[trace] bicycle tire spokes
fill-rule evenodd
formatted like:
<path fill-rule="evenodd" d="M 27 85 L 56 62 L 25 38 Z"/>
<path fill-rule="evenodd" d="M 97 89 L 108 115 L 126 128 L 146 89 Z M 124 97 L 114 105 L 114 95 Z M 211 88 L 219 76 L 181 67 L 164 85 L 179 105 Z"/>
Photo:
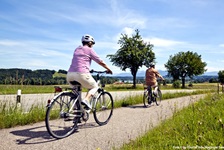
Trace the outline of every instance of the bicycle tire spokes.
<path fill-rule="evenodd" d="M 113 100 L 111 94 L 107 92 L 102 92 L 104 93 L 101 93 L 96 102 L 95 109 L 93 111 L 95 121 L 100 125 L 102 125 L 107 124 L 107 123 L 111 117 L 112 116 L 113 108 Z"/>
<path fill-rule="evenodd" d="M 45 120 L 47 129 L 50 134 L 51 135 L 56 138 L 63 138 L 68 136 L 74 132 L 77 128 L 77 124 L 74 124 L 74 117 L 71 117 L 69 113 L 69 112 L 71 105 L 71 97 L 70 95 L 66 93 L 63 93 L 54 99 L 54 100 L 48 108 L 46 114 L 46 116 Z"/>
<path fill-rule="evenodd" d="M 157 106 L 159 106 L 161 103 L 162 97 L 162 93 L 158 88 L 158 91 L 157 96 L 155 101 Z"/>
<path fill-rule="evenodd" d="M 162 98 L 162 93 L 158 87 L 157 96 L 155 96 L 152 88 L 148 87 L 146 90 L 144 87 L 143 102 L 143 103 L 145 107 L 149 107 L 153 102 L 156 103 L 157 106 L 159 106 L 161 102 Z"/>
<path fill-rule="evenodd" d="M 69 91 L 65 91 L 58 94 L 58 95 L 54 97 L 53 101 L 50 102 L 47 107 L 46 117 L 45 119 L 46 127 L 50 135 L 56 138 L 64 138 L 70 135 L 78 129 L 78 123 L 82 123 L 80 119 L 87 121 L 89 117 L 89 113 L 87 113 L 87 111 L 82 109 L 81 102 L 81 90 L 76 88 L 72 88 L 70 92 Z M 100 125 L 104 125 L 107 124 L 111 117 L 112 116 L 114 104 L 113 103 L 113 99 L 110 93 L 106 92 L 101 87 L 98 91 L 98 95 L 94 99 L 93 97 L 91 105 L 93 106 L 93 113 L 95 121 Z M 97 83 L 101 84 L 100 83 L 100 78 L 99 74 L 104 73 L 106 73 L 106 71 L 101 72 L 97 71 L 95 71 L 97 74 Z"/>

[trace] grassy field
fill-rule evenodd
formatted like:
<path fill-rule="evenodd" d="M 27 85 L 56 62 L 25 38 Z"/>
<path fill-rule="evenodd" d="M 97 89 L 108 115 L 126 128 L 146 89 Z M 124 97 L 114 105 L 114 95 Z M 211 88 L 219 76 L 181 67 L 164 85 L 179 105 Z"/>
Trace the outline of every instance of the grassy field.
<path fill-rule="evenodd" d="M 5 105 L 7 104 L 1 103 L 0 104 L 0 129 L 4 128 L 8 128 L 13 127 L 19 125 L 24 125 L 32 123 L 35 123 L 40 121 L 44 121 L 46 108 L 45 106 L 34 106 L 27 112 L 25 113 L 21 110 L 24 110 L 22 106 L 17 108 L 17 107 L 12 105 L 8 106 Z M 114 108 L 125 107 L 132 105 L 139 104 L 143 103 L 142 102 L 142 95 L 139 96 L 129 97 L 119 101 L 115 101 L 114 106 Z M 178 92 L 174 94 L 168 93 L 163 94 L 163 99 L 168 99 L 177 97 L 190 96 L 188 95 L 204 94 L 209 92 L 206 90 L 196 90 L 198 91 L 190 92 Z"/>
<path fill-rule="evenodd" d="M 43 93 L 53 93 L 54 91 L 54 86 L 56 85 L 47 85 L 43 86 L 33 85 L 0 85 L 0 95 L 7 94 L 16 94 L 18 89 L 21 89 L 22 93 L 22 94 L 26 94 Z M 132 84 L 122 84 L 118 85 L 110 84 L 111 85 L 106 85 L 105 89 L 108 91 L 115 91 L 136 90 L 142 90 L 143 88 L 143 84 L 138 84 L 136 85 L 136 89 L 133 89 Z M 202 84 L 194 84 L 193 87 L 186 87 L 186 89 L 204 89 L 217 91 L 217 83 L 204 83 Z M 169 84 L 165 86 L 162 85 L 159 87 L 163 90 L 168 89 L 175 89 L 172 87 L 173 86 Z M 64 88 L 68 88 L 70 86 L 66 85 L 59 85 Z M 83 88 L 83 91 L 87 91 L 87 90 Z"/>
<path fill-rule="evenodd" d="M 210 94 L 217 91 L 217 84 L 195 84 L 192 89 L 199 89 L 191 93 L 179 92 L 174 94 L 168 93 L 163 95 L 163 99 L 173 98 L 178 97 L 205 93 L 209 95 L 204 99 L 180 111 L 174 113 L 173 117 L 167 120 L 162 122 L 160 125 L 149 131 L 144 135 L 129 143 L 124 145 L 121 150 L 131 149 L 135 150 L 136 149 L 142 150 L 155 149 L 201 149 L 216 148 L 219 146 L 224 146 L 224 103 L 224 94 Z M 14 127 L 18 125 L 24 125 L 42 121 L 44 121 L 45 115 L 46 107 L 42 106 L 36 106 L 31 108 L 28 113 L 21 112 L 23 108 L 11 107 L 7 110 L 5 104 L 0 104 L 0 129 Z M 17 89 L 21 88 L 23 92 L 21 93 L 41 93 L 42 91 L 46 91 L 42 93 L 50 93 L 54 92 L 53 86 L 16 86 L 13 85 L 9 86 L 0 86 L 0 90 L 3 94 L 16 93 Z M 120 101 L 115 102 L 115 108 L 121 107 L 125 107 L 131 105 L 142 103 L 142 96 L 138 96 L 134 97 L 130 97 Z M 109 91 L 118 90 L 133 90 L 130 85 L 109 85 L 105 88 Z M 161 90 L 168 89 L 172 89 L 171 84 L 166 86 L 161 86 Z M 143 85 L 138 85 L 137 90 L 143 90 Z"/>
<path fill-rule="evenodd" d="M 186 108 L 180 111 L 174 113 L 173 117 L 163 122 L 158 126 L 149 131 L 144 135 L 129 143 L 124 145 L 120 150 L 146 150 L 151 149 L 162 150 L 167 149 L 165 150 L 174 149 L 223 149 L 224 147 L 224 94 L 219 95 L 215 94 L 209 94 L 206 98 L 198 102 L 193 104 Z"/>

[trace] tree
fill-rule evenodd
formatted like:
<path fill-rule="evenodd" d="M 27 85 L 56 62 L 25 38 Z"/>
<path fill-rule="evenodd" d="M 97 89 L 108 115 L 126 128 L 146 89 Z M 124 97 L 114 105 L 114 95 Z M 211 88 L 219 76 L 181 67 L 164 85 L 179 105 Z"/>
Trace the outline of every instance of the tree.
<path fill-rule="evenodd" d="M 185 88 L 185 79 L 187 76 L 191 78 L 193 78 L 193 76 L 199 75 L 204 73 L 206 70 L 205 68 L 207 64 L 201 60 L 201 55 L 196 54 L 198 53 L 194 53 L 192 52 L 189 51 L 185 52 L 180 52 L 177 54 L 173 56 L 171 55 L 168 61 L 165 65 L 166 68 L 169 76 L 172 76 L 174 81 L 179 80 L 181 77 L 182 83 L 182 88 Z"/>
<path fill-rule="evenodd" d="M 59 69 L 58 73 L 67 74 L 67 71 L 65 70 Z"/>
<path fill-rule="evenodd" d="M 220 71 L 218 73 L 218 78 L 220 83 L 223 84 L 224 84 L 224 70 Z"/>
<path fill-rule="evenodd" d="M 149 43 L 145 43 L 142 39 L 140 33 L 139 35 L 139 30 L 135 30 L 136 34 L 129 38 L 127 34 L 121 34 L 121 37 L 119 41 L 118 40 L 118 44 L 120 44 L 120 49 L 113 55 L 107 55 L 108 58 L 109 56 L 110 61 L 113 62 L 113 65 L 120 67 L 122 71 L 126 71 L 127 68 L 129 68 L 133 77 L 133 87 L 136 88 L 136 76 L 138 69 L 144 65 L 148 66 L 150 62 L 154 61 L 155 57 L 155 55 L 152 50 L 153 46 L 153 45 Z"/>

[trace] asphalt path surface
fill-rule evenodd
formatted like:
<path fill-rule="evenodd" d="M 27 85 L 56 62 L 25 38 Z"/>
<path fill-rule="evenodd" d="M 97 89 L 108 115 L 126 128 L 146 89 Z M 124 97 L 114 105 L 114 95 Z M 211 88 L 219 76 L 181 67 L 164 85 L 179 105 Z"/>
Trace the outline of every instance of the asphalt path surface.
<path fill-rule="evenodd" d="M 108 124 L 103 126 L 99 126 L 94 120 L 93 116 L 91 113 L 89 120 L 79 125 L 78 131 L 68 137 L 63 139 L 57 140 L 51 137 L 48 133 L 45 126 L 45 122 L 36 123 L 31 125 L 21 126 L 16 127 L 7 129 L 0 129 L 0 150 L 24 150 L 28 149 L 37 150 L 53 149 L 62 150 L 66 149 L 89 150 L 109 150 L 115 148 L 119 148 L 123 144 L 128 142 L 143 134 L 157 125 L 163 120 L 171 117 L 173 113 L 177 110 L 183 108 L 205 96 L 203 95 L 197 95 L 195 96 L 189 96 L 185 97 L 166 100 L 162 101 L 161 106 L 156 106 L 154 105 L 148 108 L 144 108 L 142 104 L 121 108 L 115 109 L 112 117 Z M 139 91 L 139 94 L 142 94 L 142 91 Z M 131 93 L 133 94 L 135 92 L 128 91 Z M 122 97 L 120 93 L 118 97 Z"/>

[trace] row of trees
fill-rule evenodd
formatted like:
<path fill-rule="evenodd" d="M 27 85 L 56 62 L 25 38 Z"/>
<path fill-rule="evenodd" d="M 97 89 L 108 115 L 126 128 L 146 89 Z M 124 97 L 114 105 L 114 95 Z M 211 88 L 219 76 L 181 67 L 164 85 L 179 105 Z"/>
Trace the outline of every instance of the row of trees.
<path fill-rule="evenodd" d="M 54 78 L 53 75 L 56 71 L 52 70 L 46 70 L 48 69 L 40 70 L 34 70 L 34 71 L 27 69 L 11 68 L 13 69 L 0 69 L 0 84 L 12 84 L 31 85 L 49 85 L 63 83 L 65 82 L 65 79 L 60 77 L 58 77 Z"/>
<path fill-rule="evenodd" d="M 57 71 L 48 70 L 42 71 L 44 70 L 35 70 L 34 72 L 38 73 L 36 74 L 31 72 L 29 76 L 27 72 L 25 71 L 32 72 L 31 70 L 23 69 L 0 69 L 0 84 L 12 84 L 31 85 L 58 85 L 67 84 L 65 76 L 67 72 L 63 70 L 60 70 L 56 73 L 59 75 L 51 74 Z M 211 76 L 201 76 L 193 77 L 193 79 L 186 78 L 186 81 L 193 83 L 201 83 L 203 82 L 216 83 L 220 81 L 223 83 L 224 81 L 224 71 L 220 71 L 219 74 L 219 78 Z M 131 83 L 127 81 L 131 79 L 130 77 L 103 77 L 102 79 L 102 83 L 108 84 L 112 84 L 118 81 L 122 81 L 124 83 Z M 139 77 L 136 79 L 136 83 L 144 83 L 144 77 Z M 171 78 L 167 78 L 165 83 L 173 83 L 173 81 Z M 41 76 L 40 72 L 42 72 Z M 35 75 L 30 75 L 32 74 L 34 74 Z M 22 72 L 23 74 L 20 73 Z M 45 77 L 48 76 L 47 78 Z"/>
<path fill-rule="evenodd" d="M 120 44 L 120 47 L 116 53 L 114 54 L 107 55 L 107 56 L 113 64 L 113 65 L 117 66 L 121 68 L 121 70 L 126 71 L 126 69 L 130 69 L 130 71 L 133 77 L 133 86 L 136 87 L 136 76 L 138 69 L 144 65 L 148 67 L 151 62 L 155 62 L 155 55 L 153 51 L 153 45 L 149 43 L 143 41 L 143 40 L 140 34 L 139 30 L 135 30 L 135 34 L 130 37 L 129 36 L 125 34 L 121 34 L 121 37 L 117 44 Z M 171 55 L 165 66 L 168 72 L 168 76 L 173 78 L 173 82 L 180 80 L 182 81 L 182 86 L 184 89 L 185 85 L 185 79 L 188 77 L 192 79 L 195 76 L 200 75 L 206 72 L 205 68 L 207 64 L 204 62 L 202 62 L 201 56 L 196 53 L 191 51 L 186 51 L 188 52 L 180 52 L 174 55 Z M 221 72 L 218 74 L 223 76 L 223 84 L 224 82 L 224 72 Z M 221 78 L 220 75 L 219 78 Z"/>
<path fill-rule="evenodd" d="M 33 70 L 25 69 L 14 68 L 12 69 L 0 69 L 0 84 L 23 85 L 58 85 L 67 84 L 66 77 L 67 71 L 63 70 L 60 70 L 56 73 L 60 75 L 55 76 L 56 71 L 52 70 L 46 70 L 48 69 L 42 70 L 37 70 L 31 71 Z M 110 84 L 115 82 L 119 80 L 117 78 L 107 77 L 103 77 L 102 80 L 103 83 Z"/>

